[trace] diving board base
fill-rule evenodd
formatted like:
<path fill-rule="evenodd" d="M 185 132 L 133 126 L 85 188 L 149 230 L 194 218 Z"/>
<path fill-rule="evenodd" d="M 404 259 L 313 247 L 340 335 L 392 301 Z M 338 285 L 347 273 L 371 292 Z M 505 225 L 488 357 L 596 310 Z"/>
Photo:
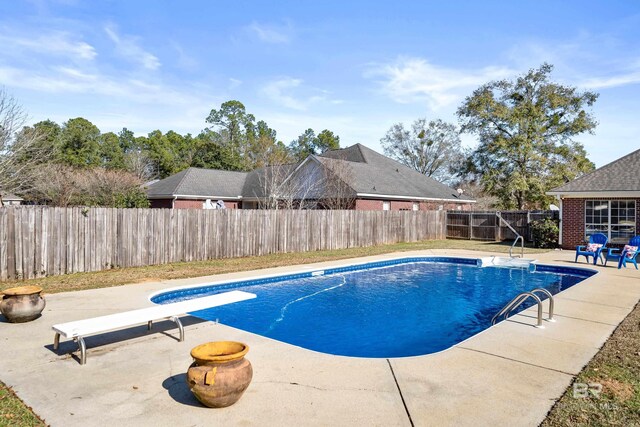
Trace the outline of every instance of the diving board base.
<path fill-rule="evenodd" d="M 146 323 L 149 331 L 154 321 L 161 320 L 170 320 L 178 326 L 180 336 L 179 341 L 184 342 L 184 328 L 178 316 L 186 313 L 256 298 L 255 294 L 239 291 L 231 291 L 205 297 L 184 301 L 156 306 L 104 316 L 54 325 L 52 327 L 55 333 L 53 349 L 58 351 L 61 335 L 77 342 L 80 352 L 80 365 L 86 364 L 86 345 L 84 340 L 86 336 L 124 328 Z"/>

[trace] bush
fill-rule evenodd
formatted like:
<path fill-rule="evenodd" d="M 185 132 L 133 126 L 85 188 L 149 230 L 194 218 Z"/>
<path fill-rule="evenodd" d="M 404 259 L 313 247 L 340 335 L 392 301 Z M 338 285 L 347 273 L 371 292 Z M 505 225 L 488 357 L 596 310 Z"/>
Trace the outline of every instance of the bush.
<path fill-rule="evenodd" d="M 142 181 L 131 173 L 120 170 L 111 170 L 102 168 L 80 169 L 64 165 L 51 164 L 41 167 L 39 176 L 34 185 L 34 193 L 32 197 L 36 200 L 55 206 L 80 206 L 126 208 L 140 208 L 149 207 L 149 202 L 146 196 L 146 192 L 141 188 Z"/>
<path fill-rule="evenodd" d="M 534 247 L 539 248 L 555 248 L 558 246 L 559 234 L 559 230 L 558 221 L 550 218 L 544 218 L 544 219 L 532 221 L 530 224 Z"/>

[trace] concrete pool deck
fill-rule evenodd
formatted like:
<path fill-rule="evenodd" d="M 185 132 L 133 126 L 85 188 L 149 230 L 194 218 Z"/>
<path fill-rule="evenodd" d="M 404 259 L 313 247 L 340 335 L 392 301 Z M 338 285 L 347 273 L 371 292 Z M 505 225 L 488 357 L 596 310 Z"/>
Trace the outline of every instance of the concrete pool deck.
<path fill-rule="evenodd" d="M 353 260 L 337 261 L 197 278 L 47 295 L 47 305 L 42 317 L 25 325 L 0 322 L 0 380 L 13 388 L 20 398 L 51 426 L 116 425 L 120 426 L 265 425 L 355 426 L 538 425 L 558 398 L 640 299 L 640 270 L 597 266 L 598 274 L 555 296 L 555 323 L 545 322 L 545 329 L 536 329 L 533 307 L 445 351 L 431 355 L 394 359 L 366 359 L 335 356 L 310 351 L 226 326 L 185 316 L 186 341 L 178 343 L 175 324 L 161 321 L 148 333 L 145 325 L 86 338 L 88 364 L 80 366 L 74 341 L 62 341 L 58 353 L 52 351 L 53 324 L 151 306 L 148 297 L 152 292 L 177 286 L 251 277 L 345 264 Z M 251 346 L 247 357 L 255 368 L 252 384 L 237 404 L 225 409 L 205 409 L 192 396 L 185 382 L 185 372 L 191 362 L 190 349 L 200 343 L 218 340 L 238 340 Z M 479 258 L 487 253 L 455 250 L 428 250 L 359 258 L 358 262 L 410 256 L 447 255 Z M 571 250 L 528 255 L 546 264 L 575 266 Z M 584 261 L 576 266 L 589 267 Z"/>

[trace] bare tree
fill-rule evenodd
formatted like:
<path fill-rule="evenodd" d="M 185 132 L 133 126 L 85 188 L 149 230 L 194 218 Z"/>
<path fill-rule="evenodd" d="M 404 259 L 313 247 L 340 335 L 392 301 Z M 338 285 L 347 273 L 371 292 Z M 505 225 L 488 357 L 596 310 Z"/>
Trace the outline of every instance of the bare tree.
<path fill-rule="evenodd" d="M 443 121 L 439 119 L 427 122 L 427 119 L 418 119 L 412 124 L 411 129 L 406 129 L 402 123 L 394 124 L 380 141 L 386 155 L 423 174 L 444 183 L 449 183 L 460 173 L 457 169 L 463 155 L 461 141 L 458 130 L 455 125 Z"/>
<path fill-rule="evenodd" d="M 282 207 L 280 202 L 279 195 L 283 193 L 282 188 L 283 184 L 291 171 L 293 170 L 292 165 L 282 164 L 271 164 L 258 169 L 253 172 L 253 179 L 257 180 L 258 184 L 254 190 L 254 195 L 258 200 L 258 205 L 260 209 L 278 209 Z"/>
<path fill-rule="evenodd" d="M 78 195 L 80 184 L 80 178 L 73 167 L 65 165 L 52 163 L 41 166 L 41 172 L 34 180 L 32 184 L 32 194 L 39 202 L 56 206 L 65 207 L 71 205 L 74 199 Z"/>
<path fill-rule="evenodd" d="M 316 207 L 319 195 L 320 181 L 311 176 L 306 168 L 297 169 L 295 164 L 285 164 L 281 165 L 272 165 L 256 170 L 257 178 L 259 182 L 259 194 L 254 195 L 260 200 L 259 207 L 263 209 L 311 209 Z"/>
<path fill-rule="evenodd" d="M 345 160 L 339 159 L 318 158 L 323 165 L 323 169 L 321 205 L 326 209 L 345 210 L 354 208 L 356 197 L 356 193 L 350 185 L 353 181 L 354 175 L 351 163 Z"/>
<path fill-rule="evenodd" d="M 139 150 L 135 151 L 131 151 L 125 155 L 125 166 L 126 170 L 137 177 L 144 182 L 149 181 L 153 176 L 153 163 L 146 154 Z"/>
<path fill-rule="evenodd" d="M 350 162 L 340 159 L 311 156 L 299 164 L 273 164 L 255 171 L 249 179 L 253 180 L 253 184 L 256 189 L 254 195 L 259 201 L 259 207 L 263 209 L 353 209 L 356 193 L 349 185 L 353 179 L 353 171 Z"/>
<path fill-rule="evenodd" d="M 3 89 L 0 89 L 0 207 L 3 206 L 2 195 L 10 193 L 23 194 L 32 188 L 32 183 L 39 173 L 39 167 L 48 152 L 40 143 L 43 137 L 37 130 L 32 129 L 21 131 L 27 120 L 27 115 L 17 101 Z"/>
<path fill-rule="evenodd" d="M 283 163 L 272 162 L 269 166 L 254 171 L 252 178 L 256 190 L 254 196 L 260 200 L 259 205 L 261 209 L 314 209 L 318 207 L 325 194 L 328 173 L 322 162 L 315 158 L 311 158 L 299 164 Z M 259 185 L 255 185 L 256 180 Z"/>

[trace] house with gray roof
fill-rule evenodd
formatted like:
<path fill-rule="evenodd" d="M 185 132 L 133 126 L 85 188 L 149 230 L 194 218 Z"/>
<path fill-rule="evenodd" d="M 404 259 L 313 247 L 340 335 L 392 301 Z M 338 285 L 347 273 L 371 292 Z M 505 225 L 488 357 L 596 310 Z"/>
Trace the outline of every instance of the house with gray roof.
<path fill-rule="evenodd" d="M 295 207 L 370 210 L 470 210 L 475 200 L 396 161 L 380 154 L 360 144 L 356 144 L 347 148 L 326 152 L 320 155 L 311 155 L 298 164 L 264 167 L 247 173 L 191 168 L 152 184 L 147 190 L 152 207 L 181 208 L 204 208 L 211 201 L 223 200 L 226 207 L 249 209 L 261 207 Z"/>
<path fill-rule="evenodd" d="M 560 225 L 560 246 L 567 248 L 573 248 L 585 242 L 591 234 L 602 233 L 608 236 L 610 242 L 615 245 L 625 245 L 632 236 L 640 234 L 640 149 L 629 154 L 590 173 L 546 193 L 555 196 L 559 202 L 561 220 Z"/>
<path fill-rule="evenodd" d="M 226 208 L 239 208 L 242 200 L 243 189 L 247 174 L 243 172 L 195 168 L 188 168 L 178 173 L 156 182 L 147 187 L 147 194 L 152 208 L 196 208 L 200 209 L 214 206 L 219 201 L 223 201 Z"/>

